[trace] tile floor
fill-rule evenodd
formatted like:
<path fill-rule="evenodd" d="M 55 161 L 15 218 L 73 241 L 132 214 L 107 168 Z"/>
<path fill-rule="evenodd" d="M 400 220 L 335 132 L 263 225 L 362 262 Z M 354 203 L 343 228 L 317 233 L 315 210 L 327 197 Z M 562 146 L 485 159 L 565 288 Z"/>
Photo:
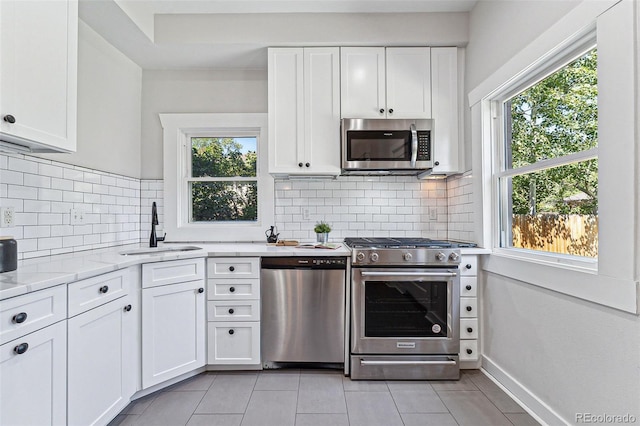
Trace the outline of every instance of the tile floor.
<path fill-rule="evenodd" d="M 212 372 L 204 373 L 133 402 L 109 425 L 195 426 L 199 425 L 218 426 L 383 426 L 454 425 L 489 426 L 510 425 L 520 426 L 539 425 L 536 421 L 479 370 L 464 370 L 460 381 L 352 381 L 339 372 L 327 370 L 283 370 L 255 372 Z"/>

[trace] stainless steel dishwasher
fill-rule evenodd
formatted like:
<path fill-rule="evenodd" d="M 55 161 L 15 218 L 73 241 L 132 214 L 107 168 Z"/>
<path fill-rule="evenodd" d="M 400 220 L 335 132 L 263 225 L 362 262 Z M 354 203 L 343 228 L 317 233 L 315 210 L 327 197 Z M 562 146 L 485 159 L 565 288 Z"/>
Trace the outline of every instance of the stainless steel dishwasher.
<path fill-rule="evenodd" d="M 345 362 L 345 318 L 346 258 L 338 257 L 275 257 L 262 259 L 261 280 L 261 357 L 264 368 L 277 368 L 286 363 L 342 364 Z"/>

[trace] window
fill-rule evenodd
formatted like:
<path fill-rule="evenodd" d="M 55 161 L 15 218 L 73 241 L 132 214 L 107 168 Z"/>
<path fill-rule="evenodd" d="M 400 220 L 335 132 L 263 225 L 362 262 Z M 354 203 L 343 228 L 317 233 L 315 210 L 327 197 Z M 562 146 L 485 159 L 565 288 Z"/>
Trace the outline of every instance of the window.
<path fill-rule="evenodd" d="M 187 156 L 189 160 L 188 168 L 189 172 L 184 182 L 190 195 L 189 210 L 189 222 L 256 222 L 258 218 L 257 136 L 226 136 L 214 137 L 210 135 L 196 136 L 190 135 Z"/>
<path fill-rule="evenodd" d="M 500 208 L 500 246 L 591 258 L 598 258 L 598 117 L 597 50 L 591 49 L 541 80 L 501 101 L 503 133 L 501 154 L 502 160 L 497 180 Z"/>
<path fill-rule="evenodd" d="M 204 113 L 200 114 L 160 114 L 163 130 L 164 162 L 164 229 L 167 233 L 167 241 L 212 242 L 235 241 L 264 241 L 264 230 L 274 222 L 274 181 L 267 171 L 267 147 L 268 141 L 267 114 L 259 113 Z"/>

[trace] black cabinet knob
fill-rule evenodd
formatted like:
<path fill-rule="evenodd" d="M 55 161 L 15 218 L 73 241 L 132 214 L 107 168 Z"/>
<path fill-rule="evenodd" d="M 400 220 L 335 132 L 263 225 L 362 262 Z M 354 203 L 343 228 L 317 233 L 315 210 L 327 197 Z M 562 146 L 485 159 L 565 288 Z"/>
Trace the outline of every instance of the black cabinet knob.
<path fill-rule="evenodd" d="M 235 287 L 230 287 L 229 290 L 231 293 L 235 292 Z"/>
<path fill-rule="evenodd" d="M 471 306 L 467 306 L 466 309 L 469 313 L 470 312 L 472 311 L 472 307 Z"/>
<path fill-rule="evenodd" d="M 384 113 L 385 110 L 381 108 L 379 111 L 381 114 Z"/>
<path fill-rule="evenodd" d="M 439 166 L 440 162 L 439 164 L 439 161 L 435 161 L 434 164 L 435 166 Z"/>
<path fill-rule="evenodd" d="M 471 349 L 466 349 L 467 354 L 471 355 L 473 352 L 473 350 Z"/>
<path fill-rule="evenodd" d="M 16 121 L 14 116 L 12 115 L 5 115 L 3 118 L 4 121 L 9 123 L 12 124 Z"/>
<path fill-rule="evenodd" d="M 26 321 L 28 315 L 24 311 L 13 316 L 12 321 L 14 323 L 20 324 Z"/>
<path fill-rule="evenodd" d="M 234 314 L 234 309 L 230 308 L 228 311 L 229 314 Z"/>
<path fill-rule="evenodd" d="M 19 355 L 23 354 L 27 351 L 29 347 L 28 343 L 24 343 L 17 345 L 14 349 L 14 353 L 15 353 Z"/>
<path fill-rule="evenodd" d="M 234 266 L 230 266 L 229 269 L 229 271 L 233 272 L 234 270 L 235 272 L 235 267 Z"/>
<path fill-rule="evenodd" d="M 132 308 L 132 306 L 133 305 L 129 304 L 125 306 L 124 309 L 125 312 L 130 312 Z"/>
<path fill-rule="evenodd" d="M 199 288 L 198 291 L 198 293 L 203 293 L 204 292 L 204 288 Z"/>
<path fill-rule="evenodd" d="M 472 265 L 470 264 L 468 264 L 464 267 L 467 269 L 471 269 L 472 267 Z"/>
<path fill-rule="evenodd" d="M 467 330 L 468 333 L 472 333 L 473 331 L 474 330 L 470 327 L 468 327 Z"/>
<path fill-rule="evenodd" d="M 473 288 L 472 287 L 471 285 L 466 285 L 465 289 L 469 291 Z"/>
<path fill-rule="evenodd" d="M 232 329 L 231 329 L 227 332 L 231 335 L 235 334 L 234 333 L 234 330 Z"/>
<path fill-rule="evenodd" d="M 308 163 L 305 163 L 305 165 L 307 168 L 310 167 L 310 163 L 306 162 Z"/>
<path fill-rule="evenodd" d="M 389 109 L 388 113 L 389 111 L 389 114 L 391 114 L 395 111 L 393 109 Z"/>
<path fill-rule="evenodd" d="M 303 167 L 303 163 L 301 162 L 299 163 L 298 164 L 299 167 Z"/>
<path fill-rule="evenodd" d="M 109 288 L 109 287 L 105 285 L 105 286 L 100 287 L 99 292 L 103 294 L 106 294 L 108 292 Z"/>

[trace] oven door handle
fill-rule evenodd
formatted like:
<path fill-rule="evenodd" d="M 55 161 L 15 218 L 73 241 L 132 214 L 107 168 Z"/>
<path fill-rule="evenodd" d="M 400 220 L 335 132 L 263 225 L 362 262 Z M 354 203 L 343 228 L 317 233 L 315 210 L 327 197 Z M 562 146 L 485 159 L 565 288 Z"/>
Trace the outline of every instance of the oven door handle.
<path fill-rule="evenodd" d="M 411 138 L 411 161 L 410 166 L 411 168 L 415 168 L 416 166 L 418 146 L 418 138 L 417 133 L 416 126 L 413 122 L 410 126 Z"/>
<path fill-rule="evenodd" d="M 446 272 L 392 272 L 366 271 L 362 271 L 361 275 L 365 277 L 367 276 L 374 277 L 386 276 L 399 277 L 453 277 L 457 276 L 457 273 L 448 271 Z"/>
<path fill-rule="evenodd" d="M 400 360 L 396 361 L 390 360 L 364 360 L 360 360 L 361 365 L 456 365 L 456 360 L 440 361 L 430 361 L 426 360 L 404 361 Z"/>

